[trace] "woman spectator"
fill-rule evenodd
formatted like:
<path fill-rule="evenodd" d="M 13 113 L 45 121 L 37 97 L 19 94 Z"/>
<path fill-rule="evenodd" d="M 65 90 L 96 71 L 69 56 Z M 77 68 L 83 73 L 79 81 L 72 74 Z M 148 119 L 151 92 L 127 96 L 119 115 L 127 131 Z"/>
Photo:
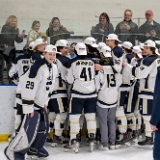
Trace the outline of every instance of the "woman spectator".
<path fill-rule="evenodd" d="M 65 26 L 64 28 L 64 26 L 60 24 L 60 21 L 58 17 L 53 17 L 51 21 L 48 30 L 47 28 L 46 34 L 51 37 L 52 36 L 54 36 L 68 32 L 66 28 Z"/>
<path fill-rule="evenodd" d="M 24 48 L 24 53 L 25 53 L 27 48 L 28 48 L 30 43 L 34 41 L 41 36 L 41 33 L 39 32 L 40 26 L 40 22 L 36 20 L 34 21 L 33 21 L 31 29 L 27 36 L 27 42 Z"/>
<path fill-rule="evenodd" d="M 104 41 L 105 43 L 106 39 L 105 37 L 109 34 L 114 33 L 114 28 L 112 24 L 111 22 L 110 24 L 110 19 L 107 13 L 104 12 L 103 14 L 102 12 L 99 18 L 99 23 L 94 27 L 92 27 L 91 31 L 91 35 L 95 38 L 99 40 L 97 41 Z M 100 35 L 100 36 L 98 35 L 99 33 Z"/>
<path fill-rule="evenodd" d="M 7 73 L 11 67 L 12 62 L 14 59 L 16 55 L 15 50 L 15 48 L 14 41 L 18 42 L 16 43 L 21 43 L 23 40 L 24 34 L 19 34 L 19 29 L 17 27 L 18 23 L 17 22 L 17 17 L 13 15 L 9 16 L 7 20 L 5 25 L 3 25 L 1 32 L 1 41 L 3 42 L 1 42 L 4 48 L 4 52 L 2 53 L 1 53 L 3 57 L 6 62 L 7 66 Z"/>

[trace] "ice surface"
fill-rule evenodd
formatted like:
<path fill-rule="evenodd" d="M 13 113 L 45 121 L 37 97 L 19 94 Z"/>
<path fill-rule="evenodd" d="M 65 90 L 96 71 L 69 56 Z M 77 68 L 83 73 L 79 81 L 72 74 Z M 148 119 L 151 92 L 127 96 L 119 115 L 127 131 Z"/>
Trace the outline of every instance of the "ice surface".
<path fill-rule="evenodd" d="M 79 149 L 79 153 L 68 152 L 64 152 L 63 148 L 61 147 L 53 148 L 47 145 L 46 148 L 48 151 L 50 155 L 47 159 L 48 160 L 152 160 L 152 151 L 151 147 L 147 147 L 143 148 L 136 145 L 133 145 L 128 148 L 124 148 L 113 150 L 106 151 L 98 150 L 98 149 L 91 153 L 89 150 L 89 146 L 84 146 L 84 145 Z M 6 159 L 3 152 L 4 152 L 4 148 L 6 147 L 8 143 L 0 143 L 0 160 L 6 160 Z"/>

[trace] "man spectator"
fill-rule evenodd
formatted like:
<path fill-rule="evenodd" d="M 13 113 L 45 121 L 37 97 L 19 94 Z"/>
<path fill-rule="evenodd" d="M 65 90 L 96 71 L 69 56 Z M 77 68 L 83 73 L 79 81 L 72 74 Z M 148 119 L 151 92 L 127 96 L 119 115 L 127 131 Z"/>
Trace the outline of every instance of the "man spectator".
<path fill-rule="evenodd" d="M 138 27 L 136 23 L 132 22 L 132 11 L 130 9 L 126 9 L 124 13 L 124 20 L 117 25 L 115 30 L 115 34 L 117 34 L 119 38 L 122 42 L 125 41 L 130 41 L 134 46 L 135 44 L 135 37 L 138 32 Z"/>
<path fill-rule="evenodd" d="M 146 22 L 142 25 L 140 26 L 139 30 L 139 34 L 142 34 L 140 35 L 139 35 L 138 39 L 143 43 L 144 42 L 148 39 L 156 40 L 160 38 L 160 24 L 154 21 L 153 18 L 154 14 L 153 16 L 153 12 L 152 10 L 148 10 L 145 12 Z"/>

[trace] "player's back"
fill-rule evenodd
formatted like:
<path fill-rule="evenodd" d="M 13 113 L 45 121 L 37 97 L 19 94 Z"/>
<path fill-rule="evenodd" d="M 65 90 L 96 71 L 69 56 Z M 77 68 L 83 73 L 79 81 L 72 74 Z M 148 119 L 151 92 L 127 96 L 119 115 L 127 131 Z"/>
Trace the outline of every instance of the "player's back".
<path fill-rule="evenodd" d="M 96 85 L 98 93 L 97 102 L 97 104 L 103 108 L 110 108 L 115 107 L 117 103 L 118 93 L 116 82 L 115 74 L 107 74 L 107 75 L 103 73 L 100 71 L 99 70 L 98 75 L 97 73 L 95 80 L 96 78 Z"/>
<path fill-rule="evenodd" d="M 72 91 L 72 95 L 75 96 L 79 95 L 80 96 L 87 97 L 85 96 L 89 97 L 95 95 L 93 96 L 97 95 L 95 93 L 96 90 L 95 85 L 95 76 L 94 63 L 92 59 L 85 56 L 78 56 L 78 57 L 71 61 L 71 65 L 69 69 L 68 70 L 67 79 L 68 83 L 73 84 Z"/>
<path fill-rule="evenodd" d="M 18 77 L 20 77 L 26 70 L 30 64 L 30 62 L 31 54 L 24 54 L 26 55 L 21 55 L 15 58 L 15 59 L 9 72 L 10 77 L 11 77 L 15 74 L 18 73 Z"/>
<path fill-rule="evenodd" d="M 94 53 L 95 54 L 87 54 L 87 57 L 92 59 L 93 60 L 95 64 L 99 64 L 100 58 L 100 56 L 99 55 Z"/>

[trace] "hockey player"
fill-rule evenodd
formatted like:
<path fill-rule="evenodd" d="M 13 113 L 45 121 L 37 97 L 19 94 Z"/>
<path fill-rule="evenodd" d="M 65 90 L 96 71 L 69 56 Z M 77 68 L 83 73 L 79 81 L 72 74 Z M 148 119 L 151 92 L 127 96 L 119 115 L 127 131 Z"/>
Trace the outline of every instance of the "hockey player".
<path fill-rule="evenodd" d="M 97 110 L 98 118 L 100 125 L 101 141 L 103 151 L 104 150 L 108 150 L 108 147 L 110 147 L 110 149 L 115 149 L 116 133 L 116 127 L 115 120 L 116 110 L 118 95 L 118 91 L 117 89 L 115 76 L 113 71 L 111 69 L 111 73 L 113 74 L 107 74 L 107 75 L 102 72 L 99 71 L 95 78 L 96 80 L 96 86 L 98 91 L 97 106 Z M 111 48 L 107 46 L 104 46 L 101 50 L 100 56 L 101 56 L 100 64 L 103 66 L 112 66 L 113 64 L 111 53 Z"/>
<path fill-rule="evenodd" d="M 16 137 L 12 140 L 8 147 L 9 148 L 14 151 L 14 159 L 19 160 L 25 160 L 25 154 L 28 152 L 29 155 L 34 155 L 38 157 L 46 157 L 49 155 L 47 151 L 43 148 L 48 132 L 49 126 L 47 114 L 46 109 L 47 111 L 47 106 L 50 94 L 53 89 L 57 72 L 57 68 L 53 63 L 56 57 L 56 53 L 57 51 L 55 46 L 49 45 L 48 45 L 45 50 L 44 55 L 44 59 L 35 62 L 35 63 L 30 69 L 28 77 L 24 83 L 25 83 L 22 88 L 22 93 L 21 91 L 23 105 L 22 109 L 23 117 L 23 122 L 22 122 L 20 127 L 19 132 Z M 6 150 L 5 149 L 5 153 L 8 159 L 9 156 L 6 154 Z"/>
<path fill-rule="evenodd" d="M 57 51 L 61 53 L 61 55 L 59 54 L 57 54 L 56 63 L 58 70 L 58 76 L 56 79 L 56 84 L 54 89 L 53 90 L 50 102 L 49 103 L 49 111 L 50 111 L 49 115 L 50 123 L 54 124 L 55 133 L 54 136 L 54 141 L 48 139 L 48 141 L 53 142 L 54 142 L 55 146 L 58 143 L 63 143 L 63 139 L 62 135 L 64 128 L 65 122 L 68 114 L 67 113 L 68 108 L 67 107 L 68 101 L 67 90 L 66 77 L 67 69 L 70 59 L 67 57 L 68 53 L 68 42 L 65 40 L 58 40 L 55 45 L 57 46 Z M 53 124 L 51 127 L 51 131 L 53 128 Z"/>
<path fill-rule="evenodd" d="M 147 40 L 144 44 L 144 48 L 143 55 L 145 57 L 141 62 L 139 67 L 131 67 L 133 75 L 137 77 L 140 81 L 139 95 L 140 101 L 139 106 L 142 117 L 144 121 L 145 127 L 145 139 L 142 141 L 138 142 L 139 145 L 152 145 L 153 143 L 153 134 L 151 129 L 150 128 L 149 119 L 150 121 L 152 111 L 153 101 L 153 94 L 155 82 L 155 80 L 157 72 L 157 67 L 159 67 L 159 57 L 158 59 L 159 54 L 156 49 L 155 43 L 151 40 Z M 124 62 L 124 66 L 130 66 L 125 62 Z"/>
<path fill-rule="evenodd" d="M 111 68 L 111 66 L 102 66 L 98 64 L 95 64 L 95 70 L 103 70 L 105 74 L 109 74 L 107 73 L 110 72 L 110 69 L 113 68 L 115 73 L 116 73 L 116 76 L 117 86 L 120 86 L 122 82 L 122 77 L 121 73 L 122 67 L 122 63 L 124 59 L 123 55 L 123 51 L 122 50 L 118 45 L 121 41 L 119 40 L 117 35 L 113 34 L 109 34 L 106 40 L 107 45 L 112 49 L 112 56 L 114 64 Z"/>
<path fill-rule="evenodd" d="M 106 40 L 107 45 L 111 48 L 112 52 L 111 54 L 113 59 L 113 65 L 111 66 L 102 66 L 98 64 L 95 64 L 95 70 L 103 70 L 104 74 L 112 74 L 114 73 L 116 78 L 117 90 L 122 83 L 122 73 L 121 75 L 122 68 L 122 64 L 124 60 L 123 52 L 121 48 L 118 45 L 118 44 L 120 41 L 118 38 L 118 36 L 114 34 L 109 34 Z M 120 133 L 124 133 L 126 129 L 127 123 L 126 118 L 124 113 L 124 109 L 121 107 L 117 107 L 116 116 L 117 126 Z M 113 71 L 112 73 L 110 72 Z"/>
<path fill-rule="evenodd" d="M 133 111 L 134 111 L 134 114 L 136 118 L 136 130 L 135 135 L 132 135 L 132 138 L 133 140 L 141 135 L 143 131 L 142 124 L 142 117 L 140 113 L 139 106 L 139 97 L 138 99 L 139 87 L 140 83 L 139 82 L 139 78 L 138 80 L 135 76 L 135 80 L 134 78 L 135 81 L 131 88 L 132 100 L 131 106 Z M 142 45 L 140 50 L 140 46 L 134 46 L 132 50 L 132 53 L 134 57 L 136 60 L 136 67 L 139 67 L 142 59 L 143 58 L 142 53 L 142 48 L 143 50 L 142 46 L 143 47 Z"/>
<path fill-rule="evenodd" d="M 15 58 L 14 63 L 13 61 L 12 66 L 10 70 L 9 71 L 9 76 L 15 84 L 18 84 L 19 78 L 26 70 L 30 64 L 30 59 L 32 55 L 33 54 L 28 53 L 30 54 L 21 55 Z M 17 113 L 17 109 L 19 105 L 19 104 L 15 102 L 15 107 L 14 105 L 15 113 L 15 131 L 19 125 L 21 120 L 21 116 Z M 33 48 L 34 42 L 30 42 L 32 43 L 30 44 L 28 49 L 27 50 L 31 52 L 33 51 Z"/>
<path fill-rule="evenodd" d="M 92 58 L 92 60 L 93 60 L 95 64 L 99 64 L 100 57 L 99 56 L 98 54 L 97 56 L 98 51 L 98 49 L 97 51 L 98 45 L 96 44 L 96 40 L 92 37 L 89 37 L 85 39 L 84 42 L 86 46 L 87 50 L 87 56 L 88 58 Z"/>
<path fill-rule="evenodd" d="M 92 37 L 88 37 L 84 40 L 85 46 L 86 44 L 87 53 L 87 57 L 92 59 L 93 60 L 95 64 L 99 64 L 100 58 L 99 54 L 98 49 L 103 48 L 101 47 L 105 45 L 105 43 L 101 42 L 100 41 L 99 45 L 96 44 L 96 40 Z M 81 132 L 84 124 L 85 118 L 83 113 L 80 118 L 80 126 L 79 139 L 81 139 Z M 97 120 L 97 124 L 96 139 L 97 143 L 99 143 L 100 136 L 99 133 L 100 133 L 99 131 L 99 127 L 98 118 Z"/>
<path fill-rule="evenodd" d="M 12 66 L 9 72 L 9 76 L 15 84 L 19 83 L 17 82 L 19 77 L 24 73 L 30 64 L 30 59 L 32 55 L 33 50 L 34 42 L 31 42 L 28 49 L 27 49 L 29 54 L 23 55 L 21 55 L 15 58 L 14 63 L 13 61 Z"/>
<path fill-rule="evenodd" d="M 121 109 L 121 113 L 122 112 L 124 108 L 124 110 L 126 118 L 124 116 L 123 121 L 124 125 L 125 124 L 123 127 L 123 132 L 121 131 L 118 133 L 117 138 L 116 148 L 120 147 L 121 144 L 126 144 L 124 143 L 129 142 L 132 136 L 133 132 L 135 132 L 136 128 L 136 119 L 134 115 L 134 111 L 132 108 L 132 91 L 131 89 L 132 81 L 134 85 L 134 78 L 131 73 L 130 70 L 130 68 L 126 67 L 125 66 L 122 70 L 122 84 L 119 88 L 118 109 L 119 108 Z M 122 47 L 124 52 L 124 58 L 126 62 L 135 66 L 136 64 L 136 62 L 134 57 L 132 54 L 132 47 L 133 49 L 132 43 L 126 41 L 122 43 Z M 121 120 L 117 120 L 117 124 L 119 121 Z M 118 116 L 120 116 L 118 113 L 117 111 Z"/>
<path fill-rule="evenodd" d="M 18 125 L 19 126 L 21 121 L 23 117 L 22 116 L 22 104 L 21 93 L 23 84 L 24 84 L 29 73 L 30 68 L 34 63 L 35 61 L 43 58 L 42 51 L 43 53 L 46 45 L 46 42 L 42 39 L 40 38 L 38 39 L 34 42 L 33 49 L 34 50 L 29 61 L 30 62 L 27 67 L 26 65 L 24 68 L 26 68 L 23 70 L 23 68 L 18 68 L 19 74 L 20 78 L 19 76 L 19 81 L 16 89 L 16 93 L 15 108 L 14 106 L 15 110 L 15 132 L 12 136 L 14 137 L 16 133 L 19 129 Z M 14 159 L 11 157 L 13 157 L 13 153 L 8 147 L 6 150 L 7 157 L 8 155 L 10 159 Z M 19 67 L 21 67 L 24 65 L 19 65 Z M 24 73 L 22 75 L 20 72 L 23 72 Z M 26 56 L 25 54 L 24 56 Z M 24 71 L 26 72 L 24 72 L 22 71 Z M 34 55 L 35 54 L 37 55 Z"/>
<path fill-rule="evenodd" d="M 69 84 L 72 84 L 71 97 L 69 109 L 70 131 L 70 136 L 71 148 L 73 148 L 75 152 L 78 152 L 78 148 L 79 146 L 77 134 L 79 133 L 79 128 L 80 130 L 79 123 L 79 119 L 82 113 L 83 109 L 84 109 L 84 114 L 87 122 L 88 136 L 90 142 L 91 150 L 92 152 L 93 150 L 94 142 L 95 138 L 96 126 L 96 120 L 95 116 L 96 110 L 96 105 L 97 97 L 95 84 L 94 77 L 95 79 L 94 63 L 92 59 L 87 57 L 87 53 L 85 44 L 83 43 L 77 43 L 76 47 L 75 48 L 76 54 L 78 55 L 75 59 L 71 61 L 71 65 L 67 72 L 66 79 Z"/>

